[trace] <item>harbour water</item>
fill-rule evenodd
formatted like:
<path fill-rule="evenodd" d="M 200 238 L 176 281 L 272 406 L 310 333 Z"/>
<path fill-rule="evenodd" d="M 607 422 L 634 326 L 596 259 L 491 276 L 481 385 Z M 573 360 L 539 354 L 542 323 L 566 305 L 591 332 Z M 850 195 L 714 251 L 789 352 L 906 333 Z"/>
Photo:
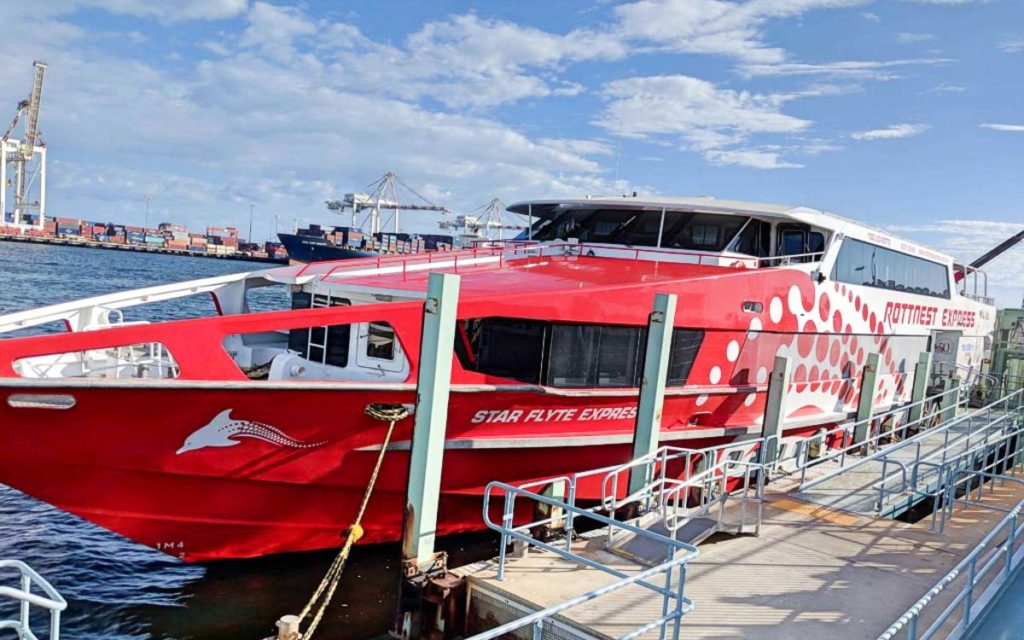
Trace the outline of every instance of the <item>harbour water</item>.
<path fill-rule="evenodd" d="M 332 551 L 186 566 L 154 550 L 136 544 L 8 488 L 0 486 L 0 557 L 24 559 L 48 579 L 70 602 L 62 627 L 62 638 L 80 639 L 254 640 L 270 635 L 277 617 L 300 610 L 332 558 Z M 204 260 L 185 257 L 85 250 L 55 246 L 0 243 L 0 314 L 78 298 L 139 287 L 265 267 L 261 264 Z M 399 576 L 397 545 L 357 546 L 329 613 L 319 631 L 320 636 L 341 640 L 374 637 L 389 628 Z M 481 534 L 444 539 L 439 546 L 450 553 L 453 566 L 495 555 L 495 537 Z M 126 319 L 158 320 L 199 315 L 206 300 L 183 304 L 179 299 L 172 304 L 157 304 L 125 311 Z M 254 302 L 270 305 L 278 301 L 265 298 Z"/>

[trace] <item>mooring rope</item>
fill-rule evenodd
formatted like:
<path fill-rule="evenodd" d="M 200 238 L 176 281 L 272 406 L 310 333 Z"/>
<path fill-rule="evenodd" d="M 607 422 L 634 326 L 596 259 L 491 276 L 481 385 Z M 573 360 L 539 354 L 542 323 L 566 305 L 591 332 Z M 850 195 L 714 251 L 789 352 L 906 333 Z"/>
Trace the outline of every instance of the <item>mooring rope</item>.
<path fill-rule="evenodd" d="M 309 601 L 298 616 L 300 622 L 308 616 L 319 600 L 320 604 L 308 628 L 301 636 L 301 640 L 311 639 L 335 593 L 352 547 L 364 534 L 361 523 L 369 502 L 387 450 L 396 423 L 409 416 L 409 410 L 402 405 L 370 404 L 365 409 L 365 413 L 376 420 L 390 422 L 366 489 L 357 515 L 349 529 L 344 545 L 334 560 Z"/>

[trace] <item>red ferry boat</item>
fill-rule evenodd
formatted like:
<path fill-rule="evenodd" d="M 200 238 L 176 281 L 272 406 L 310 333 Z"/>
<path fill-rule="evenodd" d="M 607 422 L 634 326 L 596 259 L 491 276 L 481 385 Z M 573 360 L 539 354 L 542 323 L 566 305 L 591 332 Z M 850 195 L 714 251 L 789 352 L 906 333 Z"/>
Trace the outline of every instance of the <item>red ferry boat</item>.
<path fill-rule="evenodd" d="M 415 400 L 422 304 L 430 271 L 456 272 L 462 277 L 438 534 L 481 528 L 481 492 L 489 480 L 524 481 L 623 462 L 629 459 L 648 314 L 658 291 L 678 294 L 661 438 L 664 443 L 693 447 L 736 442 L 760 433 L 769 371 L 777 354 L 792 357 L 795 368 L 781 446 L 852 417 L 858 402 L 861 370 L 869 352 L 880 353 L 881 370 L 874 403 L 880 410 L 909 397 L 917 357 L 937 339 L 953 346 L 942 355 L 963 370 L 980 367 L 996 317 L 977 272 L 936 251 L 828 213 L 810 209 L 699 198 L 618 197 L 528 202 L 510 207 L 535 219 L 528 242 L 441 254 L 372 258 L 271 269 L 118 293 L 0 316 L 0 335 L 61 321 L 65 332 L 0 340 L 0 481 L 134 540 L 191 562 L 340 546 L 340 534 L 355 512 L 387 427 L 363 413 L 369 403 L 413 404 Z M 395 541 L 400 535 L 411 419 L 400 422 L 364 525 L 367 541 Z M 131 307 L 186 296 L 212 296 L 210 317 L 154 323 L 124 319 Z M 266 286 L 288 291 L 290 309 L 254 313 L 249 306 Z"/>

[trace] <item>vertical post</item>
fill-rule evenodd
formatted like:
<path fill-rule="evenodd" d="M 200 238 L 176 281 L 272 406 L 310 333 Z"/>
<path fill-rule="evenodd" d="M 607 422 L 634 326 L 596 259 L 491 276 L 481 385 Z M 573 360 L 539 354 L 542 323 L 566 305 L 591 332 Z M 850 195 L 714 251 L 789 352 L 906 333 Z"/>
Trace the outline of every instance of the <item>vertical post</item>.
<path fill-rule="evenodd" d="M 402 552 L 404 559 L 422 564 L 430 562 L 433 557 L 441 474 L 446 430 L 459 284 L 459 275 L 431 272 L 424 309 L 417 387 L 417 402 L 411 448 Z"/>
<path fill-rule="evenodd" d="M 787 399 L 792 375 L 792 366 L 789 358 L 782 356 L 776 356 L 770 376 L 763 422 L 762 435 L 764 442 L 761 462 L 769 466 L 775 463 L 778 452 L 780 439 L 786 412 Z"/>
<path fill-rule="evenodd" d="M 928 379 L 931 367 L 932 354 L 928 351 L 925 351 L 920 354 L 919 359 L 915 366 L 911 401 L 912 405 L 909 412 L 908 423 L 915 423 L 921 419 L 924 414 L 924 405 L 923 401 L 927 393 Z"/>
<path fill-rule="evenodd" d="M 960 391 L 960 380 L 956 378 L 951 377 L 949 378 L 943 378 L 941 389 L 943 394 L 940 400 L 940 410 L 941 422 L 946 422 L 954 417 L 959 401 Z"/>
<path fill-rule="evenodd" d="M 863 371 L 852 445 L 864 442 L 868 436 L 874 409 L 874 401 L 879 364 L 879 353 L 869 353 Z"/>
<path fill-rule="evenodd" d="M 639 402 L 633 441 L 633 460 L 653 453 L 658 447 L 671 342 L 677 298 L 675 294 L 658 293 L 655 297 L 654 306 L 649 318 L 644 369 L 640 387 Z M 654 464 L 635 468 L 630 472 L 629 487 L 630 494 L 640 490 L 646 485 Z"/>

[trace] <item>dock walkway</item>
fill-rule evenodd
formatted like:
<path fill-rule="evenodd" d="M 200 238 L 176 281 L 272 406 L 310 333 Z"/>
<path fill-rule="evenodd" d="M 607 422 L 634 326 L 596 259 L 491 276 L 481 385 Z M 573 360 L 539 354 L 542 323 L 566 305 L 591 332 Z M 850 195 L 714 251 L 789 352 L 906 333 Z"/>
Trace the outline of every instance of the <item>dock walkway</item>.
<path fill-rule="evenodd" d="M 860 639 L 877 637 L 971 551 L 1005 514 L 991 508 L 963 506 L 941 535 L 930 530 L 928 519 L 913 524 L 816 505 L 787 493 L 796 487 L 784 480 L 773 484 L 767 493 L 761 536 L 714 537 L 700 546 L 700 555 L 688 564 L 685 594 L 694 601 L 694 610 L 683 617 L 682 637 L 693 639 Z M 471 604 L 470 622 L 489 617 L 491 624 L 500 610 L 517 614 L 539 610 L 613 582 L 613 577 L 562 559 L 551 553 L 533 549 L 524 557 L 510 561 L 504 581 L 497 581 L 496 562 L 479 563 L 457 570 L 468 578 Z M 564 612 L 552 633 L 545 630 L 544 638 L 619 638 L 662 614 L 660 599 L 637 587 L 628 587 Z M 645 568 L 605 550 L 601 536 L 576 542 L 578 553 L 629 574 Z M 1024 487 L 1014 482 L 996 486 L 986 499 L 988 504 L 1008 508 L 1024 499 Z M 658 638 L 658 631 L 650 631 L 641 638 Z"/>
<path fill-rule="evenodd" d="M 857 514 L 886 517 L 898 516 L 926 498 L 927 494 L 939 487 L 940 481 L 937 462 L 954 459 L 982 443 L 999 437 L 1005 412 L 993 411 L 983 416 L 965 416 L 954 422 L 946 429 L 927 431 L 910 441 L 896 445 L 860 461 L 816 484 L 796 493 L 793 497 L 809 502 Z M 903 482 L 901 467 L 906 470 L 908 481 L 916 466 L 919 475 L 916 481 L 917 491 L 897 491 Z M 879 485 L 884 484 L 890 491 L 885 493 L 880 503 Z M 915 461 L 924 461 L 925 464 L 915 465 Z M 829 471 L 827 462 L 822 470 Z"/>

